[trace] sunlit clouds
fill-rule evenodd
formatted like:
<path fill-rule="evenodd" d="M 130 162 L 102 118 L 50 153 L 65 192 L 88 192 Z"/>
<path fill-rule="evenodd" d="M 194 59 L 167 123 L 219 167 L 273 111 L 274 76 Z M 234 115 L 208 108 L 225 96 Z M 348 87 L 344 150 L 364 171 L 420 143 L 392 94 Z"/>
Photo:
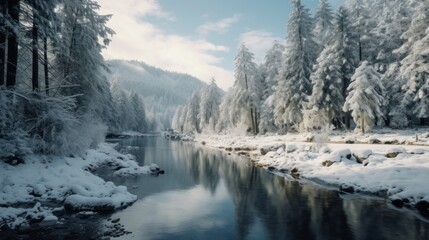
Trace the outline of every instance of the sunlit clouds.
<path fill-rule="evenodd" d="M 108 25 L 115 30 L 116 34 L 113 37 L 111 44 L 103 53 L 106 59 L 130 59 L 143 61 L 151 65 L 173 71 L 188 73 L 197 77 L 204 81 L 209 81 L 211 77 L 215 77 L 219 85 L 225 89 L 231 86 L 233 82 L 233 72 L 219 65 L 224 60 L 215 53 L 231 51 L 228 47 L 212 43 L 201 37 L 189 37 L 166 33 L 160 28 L 145 18 L 152 16 L 174 22 L 175 18 L 171 13 L 164 12 L 156 1 L 152 0 L 139 1 L 133 0 L 114 1 L 106 0 L 99 0 L 102 7 L 101 12 L 105 14 L 114 14 Z M 202 26 L 200 30 L 205 32 L 214 31 L 219 31 L 226 28 L 228 24 L 232 24 L 230 20 L 226 23 Z"/>

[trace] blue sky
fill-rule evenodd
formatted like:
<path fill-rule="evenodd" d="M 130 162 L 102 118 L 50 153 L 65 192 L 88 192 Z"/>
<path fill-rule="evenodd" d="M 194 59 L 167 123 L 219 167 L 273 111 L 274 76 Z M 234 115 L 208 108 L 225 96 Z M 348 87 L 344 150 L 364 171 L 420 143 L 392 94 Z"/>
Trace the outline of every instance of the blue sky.
<path fill-rule="evenodd" d="M 251 1 L 245 0 L 128 0 L 99 0 L 102 14 L 114 14 L 109 24 L 116 32 L 111 45 L 103 54 L 106 59 L 115 59 L 140 60 L 160 68 L 191 74 L 207 82 L 214 76 L 221 88 L 226 89 L 234 83 L 234 57 L 239 44 L 244 41 L 249 48 L 255 55 L 256 62 L 262 61 L 266 50 L 270 47 L 273 40 L 284 42 L 288 17 L 291 10 L 291 0 Z M 302 0 L 303 4 L 314 12 L 318 4 L 318 0 Z M 330 0 L 330 4 L 336 9 L 344 0 Z"/>

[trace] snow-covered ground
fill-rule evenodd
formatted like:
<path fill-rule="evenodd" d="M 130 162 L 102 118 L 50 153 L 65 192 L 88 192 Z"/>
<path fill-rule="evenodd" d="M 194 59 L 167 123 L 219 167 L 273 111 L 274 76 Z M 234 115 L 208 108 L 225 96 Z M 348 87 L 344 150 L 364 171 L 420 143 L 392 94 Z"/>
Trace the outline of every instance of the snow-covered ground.
<path fill-rule="evenodd" d="M 84 156 L 59 158 L 33 155 L 26 158 L 25 163 L 14 166 L 0 160 L 0 229 L 7 226 L 13 228 L 27 225 L 32 222 L 45 221 L 61 221 L 56 217 L 55 212 L 64 210 L 75 211 L 110 211 L 124 207 L 136 201 L 136 196 L 128 192 L 126 186 L 116 186 L 111 182 L 107 182 L 90 172 L 102 165 L 106 164 L 114 168 L 113 174 L 122 176 L 151 173 L 158 166 L 139 166 L 132 155 L 119 153 L 114 148 L 114 144 L 103 143 L 96 150 L 88 150 Z"/>
<path fill-rule="evenodd" d="M 218 135 L 197 135 L 195 141 L 210 147 L 222 149 L 242 155 L 249 155 L 256 165 L 264 167 L 269 170 L 288 177 L 292 176 L 311 180 L 318 183 L 336 186 L 347 192 L 353 192 L 374 193 L 388 198 L 396 206 L 408 205 L 417 206 L 420 210 L 429 211 L 429 160 L 428 129 L 422 129 L 418 131 L 409 130 L 397 131 L 384 130 L 379 132 L 364 135 L 352 133 L 335 132 L 331 134 L 327 143 L 323 143 L 320 139 L 327 139 L 325 135 L 291 134 L 275 136 L 240 136 Z M 312 138 L 316 142 L 307 142 Z"/>

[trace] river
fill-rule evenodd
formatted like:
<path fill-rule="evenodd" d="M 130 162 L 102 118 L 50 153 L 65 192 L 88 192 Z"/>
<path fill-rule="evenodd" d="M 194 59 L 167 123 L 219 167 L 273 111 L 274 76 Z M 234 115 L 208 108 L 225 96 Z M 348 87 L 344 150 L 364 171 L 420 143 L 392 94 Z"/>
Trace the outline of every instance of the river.
<path fill-rule="evenodd" d="M 156 163 L 167 172 L 163 175 L 113 179 L 115 183 L 129 186 L 132 193 L 137 195 L 139 200 L 128 208 L 115 214 L 112 218 L 120 218 L 124 228 L 132 232 L 121 239 L 302 239 L 393 239 L 398 240 L 429 239 L 429 223 L 410 211 L 399 211 L 387 205 L 385 200 L 356 195 L 342 195 L 338 191 L 326 189 L 310 184 L 301 184 L 270 173 L 265 170 L 253 167 L 249 161 L 242 157 L 232 156 L 217 150 L 213 150 L 189 143 L 172 142 L 160 137 L 122 140 L 121 145 L 139 147 L 129 151 L 136 156 L 140 164 Z"/>
<path fill-rule="evenodd" d="M 61 236 L 68 239 L 83 239 L 96 238 L 103 232 L 112 231 L 111 219 L 120 220 L 117 224 L 121 230 L 116 239 L 206 239 L 295 239 L 299 240 L 314 239 L 354 239 L 358 240 L 379 239 L 410 240 L 429 239 L 429 221 L 411 211 L 395 209 L 387 204 L 385 200 L 369 196 L 341 194 L 337 191 L 324 188 L 312 184 L 286 180 L 284 177 L 274 175 L 263 169 L 255 168 L 247 159 L 188 143 L 170 141 L 161 137 L 147 137 L 121 140 L 118 147 L 136 156 L 141 165 L 156 163 L 166 174 L 156 176 L 148 175 L 133 177 L 113 177 L 109 168 L 97 172 L 104 178 L 118 184 L 127 186 L 130 192 L 138 196 L 138 200 L 131 206 L 110 215 L 99 215 L 66 219 L 62 230 L 45 231 L 45 235 L 30 235 L 34 236 Z"/>

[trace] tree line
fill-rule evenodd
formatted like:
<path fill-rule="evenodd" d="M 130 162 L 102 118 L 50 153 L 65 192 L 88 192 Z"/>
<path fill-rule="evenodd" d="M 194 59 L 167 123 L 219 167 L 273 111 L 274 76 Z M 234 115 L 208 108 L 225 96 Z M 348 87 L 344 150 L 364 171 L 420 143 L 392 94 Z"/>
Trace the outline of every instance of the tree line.
<path fill-rule="evenodd" d="M 139 96 L 134 93 L 129 94 L 113 89 L 106 77 L 107 67 L 100 51 L 107 46 L 114 31 L 106 25 L 111 16 L 98 14 L 99 4 L 93 0 L 1 0 L 0 5 L 0 150 L 0 158 L 15 158 L 28 153 L 37 153 L 63 155 L 80 153 L 104 139 L 105 131 L 120 131 L 130 129 L 145 131 L 150 127 L 145 116 L 144 106 Z"/>
<path fill-rule="evenodd" d="M 235 83 L 222 99 L 219 108 L 219 114 L 214 128 L 216 132 L 225 132 L 233 130 L 255 134 L 268 132 L 303 131 L 333 127 L 345 129 L 355 128 L 364 132 L 376 126 L 388 126 L 394 128 L 401 128 L 413 125 L 425 125 L 429 116 L 429 63 L 428 59 L 429 43 L 429 0 L 404 1 L 400 0 L 348 0 L 334 12 L 327 0 L 319 0 L 319 6 L 314 17 L 310 14 L 309 10 L 302 5 L 300 0 L 292 0 L 293 10 L 289 18 L 285 46 L 276 41 L 267 52 L 263 63 L 255 64 L 253 55 L 243 42 L 238 50 L 235 60 Z M 184 125 L 193 124 L 185 121 Z M 205 130 L 197 129 L 199 133 Z"/>

